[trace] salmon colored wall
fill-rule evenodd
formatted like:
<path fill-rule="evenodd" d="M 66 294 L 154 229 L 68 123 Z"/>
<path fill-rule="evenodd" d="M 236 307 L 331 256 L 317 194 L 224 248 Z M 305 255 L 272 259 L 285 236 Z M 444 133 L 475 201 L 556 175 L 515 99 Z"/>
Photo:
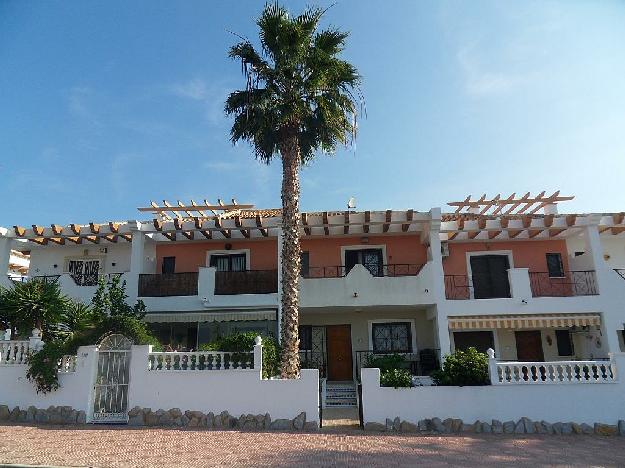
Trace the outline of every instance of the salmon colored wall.
<path fill-rule="evenodd" d="M 477 252 L 498 251 L 505 250 L 512 251 L 513 261 L 514 268 L 528 268 L 532 271 L 541 272 L 547 272 L 546 253 L 560 253 L 565 271 L 568 271 L 568 263 L 566 242 L 563 240 L 555 240 L 551 241 L 528 241 L 484 243 L 483 242 L 469 243 L 449 243 L 449 249 L 450 255 L 443 260 L 444 273 L 448 275 L 467 275 L 467 252 Z"/>
<path fill-rule="evenodd" d="M 369 236 L 367 245 L 361 242 L 362 236 L 308 239 L 301 240 L 301 250 L 309 252 L 310 267 L 339 266 L 344 264 L 341 254 L 341 247 L 357 245 L 363 248 L 380 245 L 386 245 L 386 252 L 387 258 L 383 261 L 387 264 L 425 264 L 427 260 L 427 248 L 422 244 L 418 235 L 406 235 L 404 236 Z"/>
<path fill-rule="evenodd" d="M 205 242 L 173 243 L 159 244 L 156 246 L 157 268 L 157 272 L 161 272 L 163 257 L 172 256 L 176 257 L 175 267 L 177 272 L 197 272 L 199 267 L 207 266 L 207 251 L 214 251 L 225 250 L 225 244 L 230 243 L 233 250 L 250 249 L 250 264 L 248 268 L 254 270 L 266 270 L 277 269 L 277 241 L 273 239 L 271 240 L 219 242 Z"/>

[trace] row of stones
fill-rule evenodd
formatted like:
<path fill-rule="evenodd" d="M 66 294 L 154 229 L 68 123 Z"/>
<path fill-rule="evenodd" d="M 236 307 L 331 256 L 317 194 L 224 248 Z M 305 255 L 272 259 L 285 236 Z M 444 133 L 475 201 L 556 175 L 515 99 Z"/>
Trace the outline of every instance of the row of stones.
<path fill-rule="evenodd" d="M 415 424 L 397 418 L 393 419 L 386 419 L 386 424 L 371 422 L 365 423 L 365 430 L 372 431 L 395 432 L 422 432 L 443 434 L 462 433 L 529 434 L 561 434 L 565 435 L 576 434 L 619 435 L 625 436 L 625 421 L 620 420 L 617 425 L 598 423 L 591 425 L 585 423 L 579 424 L 572 422 L 563 422 L 549 423 L 545 421 L 534 421 L 525 417 L 517 421 L 509 421 L 503 422 L 496 420 L 489 422 L 476 421 L 472 424 L 466 424 L 460 419 L 454 419 L 450 418 L 443 420 L 439 418 L 424 419 Z"/>
<path fill-rule="evenodd" d="M 226 410 L 217 415 L 212 412 L 206 413 L 188 410 L 184 412 L 177 408 L 166 410 L 161 409 L 154 411 L 150 408 L 135 407 L 129 411 L 129 426 L 151 426 L 200 427 L 204 428 L 254 430 L 260 429 L 269 430 L 282 430 L 313 431 L 319 429 L 316 421 L 306 421 L 306 413 L 303 412 L 293 419 L 278 419 L 272 420 L 269 413 L 255 415 L 251 414 L 243 414 L 238 418 L 231 415 Z"/>
<path fill-rule="evenodd" d="M 51 406 L 46 409 L 39 409 L 33 406 L 29 406 L 26 410 L 21 409 L 18 405 L 11 410 L 5 405 L 0 405 L 0 422 L 15 422 L 38 423 L 63 424 L 86 424 L 86 415 L 84 411 L 78 411 L 69 406 Z"/>

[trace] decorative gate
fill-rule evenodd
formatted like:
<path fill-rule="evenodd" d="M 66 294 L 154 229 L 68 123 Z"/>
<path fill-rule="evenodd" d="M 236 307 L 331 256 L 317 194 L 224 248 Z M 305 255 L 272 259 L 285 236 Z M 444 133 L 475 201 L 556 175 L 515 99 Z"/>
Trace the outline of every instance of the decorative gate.
<path fill-rule="evenodd" d="M 128 419 L 128 401 L 129 367 L 132 341 L 120 334 L 113 334 L 103 339 L 99 347 L 97 372 L 94 390 L 92 423 L 126 423 Z"/>

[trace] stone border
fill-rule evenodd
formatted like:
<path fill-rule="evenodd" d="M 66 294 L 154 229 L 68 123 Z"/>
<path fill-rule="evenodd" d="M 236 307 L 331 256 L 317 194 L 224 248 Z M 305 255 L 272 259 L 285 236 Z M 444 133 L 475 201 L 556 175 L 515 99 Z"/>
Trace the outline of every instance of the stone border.
<path fill-rule="evenodd" d="M 84 411 L 79 411 L 75 410 L 70 406 L 51 406 L 46 409 L 39 409 L 33 406 L 29 406 L 27 410 L 23 410 L 18 406 L 14 407 L 11 411 L 7 405 L 0 405 L 0 422 L 14 422 L 37 423 L 60 424 L 60 425 L 71 424 L 86 424 L 86 415 Z"/>
<path fill-rule="evenodd" d="M 442 421 L 440 418 L 424 419 L 415 424 L 397 417 L 392 420 L 387 418 L 385 424 L 374 422 L 365 423 L 364 431 L 442 434 L 466 434 L 483 433 L 506 434 L 552 434 L 561 435 L 584 434 L 593 434 L 607 436 L 625 436 L 625 421 L 621 420 L 615 425 L 596 423 L 592 426 L 585 423 L 563 422 L 549 423 L 545 421 L 533 421 L 528 418 L 524 417 L 517 421 L 509 421 L 503 422 L 496 420 L 488 422 L 477 421 L 471 424 L 466 424 L 460 419 L 448 418 Z"/>

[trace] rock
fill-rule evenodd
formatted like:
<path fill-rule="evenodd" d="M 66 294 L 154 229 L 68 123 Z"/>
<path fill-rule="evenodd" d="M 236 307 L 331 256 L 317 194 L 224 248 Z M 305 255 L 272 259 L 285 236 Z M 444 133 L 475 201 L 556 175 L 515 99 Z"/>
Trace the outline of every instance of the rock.
<path fill-rule="evenodd" d="M 427 431 L 430 425 L 430 420 L 426 419 L 423 419 L 418 421 L 418 428 L 420 432 L 424 432 Z"/>
<path fill-rule="evenodd" d="M 367 431 L 385 432 L 387 426 L 384 424 L 379 423 L 375 422 L 367 422 L 364 426 L 364 430 Z"/>
<path fill-rule="evenodd" d="M 35 406 L 29 406 L 27 412 L 26 418 L 26 422 L 31 422 L 31 423 L 35 421 L 35 416 L 37 409 Z"/>
<path fill-rule="evenodd" d="M 292 429 L 292 421 L 289 419 L 275 419 L 271 424 L 270 429 L 275 430 L 288 430 Z"/>
<path fill-rule="evenodd" d="M 583 434 L 590 435 L 594 433 L 594 427 L 586 423 L 582 423 L 581 425 L 581 429 Z"/>
<path fill-rule="evenodd" d="M 619 420 L 618 423 L 618 431 L 619 435 L 624 436 L 625 436 L 625 420 Z"/>
<path fill-rule="evenodd" d="M 26 422 L 27 416 L 27 411 L 25 410 L 20 410 L 18 416 L 18 422 Z"/>
<path fill-rule="evenodd" d="M 390 419 L 388 418 L 387 417 L 385 422 L 386 424 L 386 431 L 390 432 L 391 431 L 393 430 L 393 421 Z"/>
<path fill-rule="evenodd" d="M 178 418 L 182 416 L 182 411 L 178 408 L 173 408 L 169 410 L 169 413 L 170 415 L 173 419 Z"/>
<path fill-rule="evenodd" d="M 401 431 L 400 430 L 401 421 L 399 417 L 396 417 L 393 421 L 393 431 L 397 432 Z"/>
<path fill-rule="evenodd" d="M 302 430 L 306 421 L 306 413 L 302 411 L 293 421 L 293 426 L 295 430 Z"/>
<path fill-rule="evenodd" d="M 481 421 L 477 420 L 473 425 L 473 432 L 477 433 L 481 433 L 482 431 L 482 425 Z"/>
<path fill-rule="evenodd" d="M 550 434 L 550 435 L 554 433 L 553 425 L 552 424 L 545 421 L 541 421 L 541 426 L 543 427 L 545 435 L 546 434 Z"/>
<path fill-rule="evenodd" d="M 194 417 L 190 419 L 189 418 L 188 427 L 198 427 L 202 425 L 202 419 L 194 418 Z"/>
<path fill-rule="evenodd" d="M 183 415 L 175 419 L 175 422 L 176 426 L 181 427 L 186 427 L 189 425 L 190 419 L 185 415 Z"/>
<path fill-rule="evenodd" d="M 577 423 L 573 423 L 573 422 L 571 423 L 572 429 L 574 434 L 581 434 L 583 433 L 581 425 Z"/>
<path fill-rule="evenodd" d="M 212 428 L 215 427 L 215 417 L 213 413 L 211 412 L 209 412 L 206 416 L 206 418 L 203 425 L 204 426 L 208 428 Z"/>
<path fill-rule="evenodd" d="M 174 423 L 174 419 L 169 412 L 164 412 L 160 415 L 159 420 L 159 424 L 163 426 L 172 426 L 176 423 Z"/>
<path fill-rule="evenodd" d="M 35 415 L 35 422 L 42 423 L 47 423 L 49 420 L 48 414 L 47 414 L 46 410 L 41 409 L 37 409 Z"/>
<path fill-rule="evenodd" d="M 562 423 L 561 428 L 561 433 L 564 435 L 569 435 L 573 434 L 573 427 L 571 423 Z"/>
<path fill-rule="evenodd" d="M 151 427 L 155 426 L 158 426 L 159 422 L 159 416 L 155 413 L 150 410 L 146 413 L 144 411 L 144 420 L 146 425 Z"/>
<path fill-rule="evenodd" d="M 561 422 L 557 422 L 552 425 L 553 431 L 553 433 L 557 435 L 561 435 L 562 433 L 562 424 Z"/>
<path fill-rule="evenodd" d="M 461 432 L 463 424 L 463 421 L 460 419 L 453 419 L 452 422 L 452 431 L 455 433 L 457 433 Z"/>
<path fill-rule="evenodd" d="M 129 418 L 136 416 L 139 414 L 143 414 L 143 411 L 141 407 L 137 406 L 136 406 L 129 410 L 128 414 Z"/>
<path fill-rule="evenodd" d="M 465 424 L 463 423 L 461 430 L 461 432 L 466 433 L 473 433 L 474 431 L 474 425 L 472 424 Z"/>
<path fill-rule="evenodd" d="M 264 417 L 263 426 L 264 429 L 269 429 L 271 425 L 271 417 L 269 413 L 266 413 Z"/>
<path fill-rule="evenodd" d="M 19 417 L 20 409 L 18 405 L 11 410 L 9 420 L 12 422 L 17 422 Z"/>
<path fill-rule="evenodd" d="M 608 436 L 613 436 L 618 434 L 618 429 L 617 425 L 611 425 L 599 423 L 595 423 L 594 428 L 594 430 L 595 434 L 599 435 Z"/>
<path fill-rule="evenodd" d="M 490 424 L 486 422 L 483 422 L 481 425 L 481 432 L 486 433 L 492 433 L 492 428 Z"/>
<path fill-rule="evenodd" d="M 513 421 L 507 421 L 503 423 L 503 432 L 507 434 L 509 434 L 514 433 L 515 429 L 515 422 Z"/>
<path fill-rule="evenodd" d="M 129 419 L 128 424 L 129 426 L 138 427 L 143 426 L 147 423 L 145 423 L 144 414 L 142 411 L 134 412 L 132 409 L 129 413 Z"/>
<path fill-rule="evenodd" d="M 525 425 L 523 420 L 521 418 L 515 425 L 513 434 L 524 434 L 525 432 Z"/>
<path fill-rule="evenodd" d="M 304 431 L 309 432 L 315 432 L 319 430 L 319 427 L 317 421 L 307 421 L 304 425 Z"/>
<path fill-rule="evenodd" d="M 76 423 L 79 424 L 86 424 L 87 422 L 86 412 L 82 410 L 81 410 L 77 412 Z"/>
<path fill-rule="evenodd" d="M 522 420 L 524 424 L 525 432 L 529 434 L 535 433 L 534 432 L 534 424 L 532 420 L 528 418 L 524 417 L 523 416 Z"/>
<path fill-rule="evenodd" d="M 255 419 L 246 419 L 241 427 L 241 429 L 246 430 L 252 430 L 257 429 L 257 423 Z"/>
<path fill-rule="evenodd" d="M 497 420 L 493 419 L 495 420 L 492 420 L 492 432 L 496 434 L 502 434 L 503 432 L 503 425 L 501 421 Z"/>
<path fill-rule="evenodd" d="M 238 422 L 238 427 L 243 428 L 247 420 L 246 417 L 247 416 L 243 414 L 239 417 Z"/>
<path fill-rule="evenodd" d="M 445 428 L 440 418 L 433 418 L 431 421 L 431 429 L 436 432 L 439 433 L 444 433 L 445 429 Z"/>
<path fill-rule="evenodd" d="M 403 433 L 413 433 L 418 431 L 417 425 L 416 425 L 407 421 L 403 421 L 400 425 L 400 431 Z"/>
<path fill-rule="evenodd" d="M 6 405 L 0 405 L 0 421 L 7 421 L 10 419 L 10 415 L 11 413 L 8 406 Z"/>
<path fill-rule="evenodd" d="M 536 421 L 535 423 L 534 421 L 534 432 L 538 434 L 547 434 L 547 429 L 543 426 L 542 422 L 540 422 Z"/>
<path fill-rule="evenodd" d="M 258 428 L 263 428 L 264 426 L 264 415 L 260 414 L 259 414 L 255 416 L 255 418 L 257 425 Z"/>

